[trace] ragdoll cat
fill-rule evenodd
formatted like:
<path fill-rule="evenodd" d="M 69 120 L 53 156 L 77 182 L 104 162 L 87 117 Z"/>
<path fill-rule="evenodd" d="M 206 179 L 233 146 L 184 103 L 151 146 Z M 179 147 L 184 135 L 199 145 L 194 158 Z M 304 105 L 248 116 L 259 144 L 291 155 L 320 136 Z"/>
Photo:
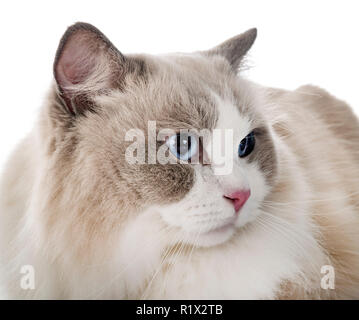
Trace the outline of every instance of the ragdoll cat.
<path fill-rule="evenodd" d="M 210 50 L 191 54 L 145 55 L 122 55 L 97 28 L 85 23 L 77 23 L 67 30 L 60 43 L 54 63 L 54 83 L 33 132 L 18 146 L 4 170 L 0 192 L 1 244 L 1 290 L 3 298 L 108 299 L 288 299 L 359 298 L 359 122 L 346 104 L 317 87 L 305 86 L 293 91 L 264 88 L 244 79 L 239 75 L 244 57 L 256 38 L 256 30 L 252 29 Z M 214 139 L 180 134 L 182 128 L 233 133 L 228 159 L 232 160 L 231 171 L 220 175 L 210 146 Z M 149 162 L 150 126 L 155 120 L 155 152 L 163 147 L 170 163 Z M 144 148 L 133 151 L 133 157 L 146 159 L 144 164 L 125 157 L 130 147 L 141 138 L 127 139 L 132 129 L 143 131 Z M 162 129 L 171 129 L 174 133 L 157 140 L 156 135 Z M 32 285 L 25 287 L 23 280 L 31 275 Z M 190 161 L 196 155 L 199 161 Z"/>

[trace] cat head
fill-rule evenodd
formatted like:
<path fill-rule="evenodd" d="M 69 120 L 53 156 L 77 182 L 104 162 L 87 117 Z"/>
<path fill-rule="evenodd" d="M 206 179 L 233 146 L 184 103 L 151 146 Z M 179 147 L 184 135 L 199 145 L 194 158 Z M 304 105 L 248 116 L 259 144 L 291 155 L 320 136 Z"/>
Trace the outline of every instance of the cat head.
<path fill-rule="evenodd" d="M 137 219 L 145 221 L 147 216 L 155 215 L 155 222 L 169 228 L 183 241 L 201 246 L 212 246 L 228 240 L 238 229 L 254 219 L 259 213 L 258 209 L 274 183 L 277 171 L 276 154 L 270 127 L 261 113 L 261 100 L 255 88 L 247 81 L 238 76 L 244 56 L 252 45 L 256 37 L 256 29 L 251 29 L 209 50 L 187 54 L 178 53 L 159 56 L 143 55 L 124 55 L 98 30 L 89 24 L 77 23 L 68 29 L 61 40 L 54 63 L 54 74 L 56 85 L 53 104 L 50 109 L 51 129 L 47 135 L 51 136 L 48 149 L 57 173 L 57 191 L 60 183 L 67 192 L 66 200 L 70 208 L 81 207 L 81 225 L 97 222 L 92 228 L 101 231 L 101 225 L 112 224 L 103 230 L 126 229 L 126 224 Z M 230 162 L 229 170 L 221 171 L 222 165 L 214 160 L 216 152 L 224 152 L 225 164 Z"/>

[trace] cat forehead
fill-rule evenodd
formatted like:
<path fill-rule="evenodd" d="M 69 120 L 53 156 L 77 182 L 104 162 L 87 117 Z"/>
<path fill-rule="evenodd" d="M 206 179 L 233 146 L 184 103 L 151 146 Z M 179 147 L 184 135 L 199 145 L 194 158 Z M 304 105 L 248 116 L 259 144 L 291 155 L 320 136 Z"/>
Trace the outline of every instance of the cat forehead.
<path fill-rule="evenodd" d="M 240 110 L 246 110 L 245 106 L 242 105 L 242 109 L 238 106 L 234 102 L 229 99 L 222 98 L 217 95 L 213 93 L 217 101 L 219 107 L 218 118 L 215 129 L 219 129 L 223 130 L 227 129 L 234 130 L 235 133 L 241 136 L 245 136 L 250 132 L 253 122 L 250 118 L 248 113 L 241 113 Z"/>
<path fill-rule="evenodd" d="M 246 90 L 240 88 L 240 82 L 224 60 L 220 58 L 208 58 L 195 54 L 174 54 L 157 57 L 147 56 L 136 56 L 136 58 L 143 59 L 148 67 L 147 76 L 142 79 L 129 79 L 125 91 L 115 90 L 110 93 L 96 98 L 97 103 L 104 105 L 107 111 L 118 113 L 116 119 L 122 119 L 127 123 L 131 123 L 133 127 L 141 128 L 149 121 L 157 121 L 159 127 L 178 129 L 185 128 L 203 129 L 202 128 L 212 129 L 216 127 L 220 114 L 224 113 L 226 117 L 221 116 L 221 126 L 227 118 L 233 126 L 237 123 L 233 120 L 241 114 L 242 118 L 249 119 L 250 115 L 247 108 L 243 107 L 245 103 Z"/>

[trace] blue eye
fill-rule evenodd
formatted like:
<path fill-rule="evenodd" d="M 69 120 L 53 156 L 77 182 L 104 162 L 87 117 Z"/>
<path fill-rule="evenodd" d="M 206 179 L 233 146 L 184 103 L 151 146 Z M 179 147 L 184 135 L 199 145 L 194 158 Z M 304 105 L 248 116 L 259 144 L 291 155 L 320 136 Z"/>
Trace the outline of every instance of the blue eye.
<path fill-rule="evenodd" d="M 177 157 L 178 159 L 186 161 L 186 160 L 190 160 L 197 152 L 198 148 L 198 144 L 197 140 L 195 136 L 190 134 L 179 134 L 171 136 L 167 141 L 167 144 L 169 148 L 171 153 Z"/>
<path fill-rule="evenodd" d="M 238 148 L 238 154 L 240 158 L 246 157 L 247 156 L 253 151 L 255 144 L 255 137 L 253 132 L 252 132 L 246 136 L 240 143 L 239 147 Z"/>

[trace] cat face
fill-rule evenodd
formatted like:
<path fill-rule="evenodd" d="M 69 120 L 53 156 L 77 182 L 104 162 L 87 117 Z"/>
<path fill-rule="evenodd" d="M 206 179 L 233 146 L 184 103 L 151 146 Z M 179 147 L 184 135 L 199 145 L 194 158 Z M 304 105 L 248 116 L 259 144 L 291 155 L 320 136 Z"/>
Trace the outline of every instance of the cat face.
<path fill-rule="evenodd" d="M 80 23 L 70 27 L 61 42 L 54 65 L 55 77 L 57 84 L 56 109 L 52 110 L 51 117 L 56 119 L 57 130 L 63 137 L 64 149 L 74 151 L 64 160 L 80 178 L 84 197 L 96 197 L 97 215 L 111 215 L 112 223 L 126 229 L 126 222 L 155 214 L 159 222 L 170 228 L 184 242 L 201 246 L 217 245 L 229 239 L 238 229 L 257 217 L 262 202 L 270 190 L 276 175 L 276 155 L 271 132 L 260 112 L 261 103 L 250 84 L 237 76 L 237 69 L 243 57 L 254 41 L 255 31 L 251 30 L 209 51 L 190 54 L 174 54 L 155 57 L 147 55 L 133 55 L 123 56 L 95 27 Z M 129 161 L 125 154 L 134 143 L 126 138 L 134 128 L 143 134 L 137 137 L 138 147 L 133 155 L 146 160 L 142 163 Z M 223 165 L 214 161 L 215 153 L 225 150 L 225 163 L 230 164 L 229 169 L 223 173 Z M 191 139 L 177 135 L 184 129 L 196 132 L 206 131 L 206 137 L 201 137 L 193 134 Z M 188 154 L 197 155 L 198 161 L 187 161 Z M 187 146 L 180 162 L 182 141 Z M 89 185 L 99 188 L 95 196 Z M 166 130 L 173 133 L 159 137 L 161 132 Z M 154 150 L 149 147 L 149 141 L 155 141 Z M 155 123 L 154 134 L 149 127 L 150 123 Z M 161 161 L 161 155 L 166 158 L 168 163 Z M 220 133 L 216 139 L 214 132 Z"/>
<path fill-rule="evenodd" d="M 180 228 L 184 233 L 183 238 L 187 243 L 208 246 L 221 243 L 229 239 L 237 229 L 254 220 L 259 213 L 259 207 L 268 193 L 275 174 L 275 153 L 269 131 L 263 122 L 258 121 L 259 115 L 256 120 L 252 118 L 257 115 L 247 112 L 256 105 L 244 105 L 256 102 L 252 101 L 234 100 L 219 96 L 215 99 L 218 116 L 214 129 L 224 132 L 228 130 L 233 134 L 230 144 L 230 148 L 227 157 L 231 157 L 231 170 L 223 174 L 217 172 L 215 164 L 205 165 L 193 165 L 193 186 L 180 201 L 158 207 L 161 217 L 170 225 Z M 252 137 L 254 146 L 253 150 L 243 157 L 239 156 L 240 145 L 248 136 Z M 251 99 L 247 95 L 245 99 Z M 208 149 L 204 146 L 204 152 Z"/>

